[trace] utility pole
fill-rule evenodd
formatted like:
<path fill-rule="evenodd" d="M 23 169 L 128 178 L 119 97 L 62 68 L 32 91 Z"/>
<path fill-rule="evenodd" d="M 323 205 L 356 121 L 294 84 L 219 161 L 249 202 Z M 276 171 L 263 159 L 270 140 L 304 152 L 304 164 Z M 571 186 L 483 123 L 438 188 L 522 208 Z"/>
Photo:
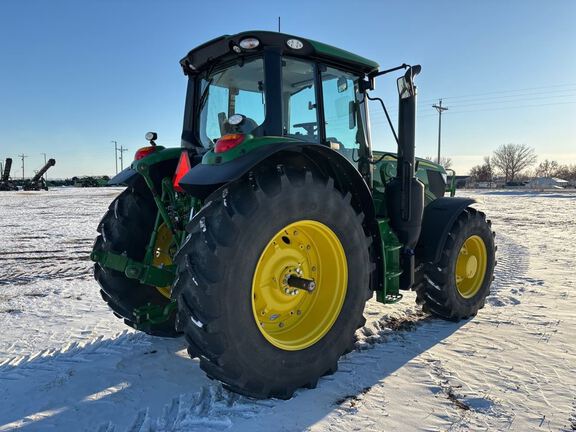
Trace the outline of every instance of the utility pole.
<path fill-rule="evenodd" d="M 448 110 L 448 108 L 442 106 L 442 99 L 439 99 L 439 104 L 437 105 L 433 105 L 433 109 L 434 108 L 438 111 L 439 115 L 438 137 L 438 148 L 437 163 L 440 164 L 441 152 L 441 120 L 442 112 Z"/>
<path fill-rule="evenodd" d="M 115 144 L 115 173 L 118 174 L 118 154 L 117 141 L 113 140 L 110 142 Z"/>
<path fill-rule="evenodd" d="M 129 149 L 125 148 L 123 148 L 122 146 L 117 150 L 120 151 L 120 156 L 121 168 L 121 172 L 123 169 L 123 153 Z"/>
<path fill-rule="evenodd" d="M 46 153 L 41 153 L 44 157 L 44 166 L 45 166 L 47 162 L 46 155 L 47 157 Z M 47 182 L 47 170 L 46 173 L 42 176 L 44 177 L 44 181 Z"/>
<path fill-rule="evenodd" d="M 22 180 L 24 180 L 24 168 L 25 166 L 24 159 L 28 157 L 27 155 L 21 154 L 22 155 L 17 155 L 21 158 L 22 162 Z"/>

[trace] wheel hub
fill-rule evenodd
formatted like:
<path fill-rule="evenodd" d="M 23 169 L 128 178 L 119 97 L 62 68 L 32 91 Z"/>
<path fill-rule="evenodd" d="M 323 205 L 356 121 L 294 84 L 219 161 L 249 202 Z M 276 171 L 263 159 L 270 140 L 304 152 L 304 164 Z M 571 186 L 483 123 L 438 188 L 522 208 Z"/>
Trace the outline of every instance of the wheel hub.
<path fill-rule="evenodd" d="M 172 244 L 173 235 L 169 228 L 163 223 L 158 229 L 156 239 L 153 250 L 152 266 L 157 267 L 165 267 L 173 264 L 170 248 Z M 164 287 L 156 287 L 159 292 L 166 298 L 170 299 L 171 295 L 171 286 L 166 286 Z"/>
<path fill-rule="evenodd" d="M 487 267 L 487 251 L 486 246 L 482 238 L 476 234 L 467 238 L 460 249 L 455 268 L 455 279 L 457 288 L 460 295 L 465 298 L 470 298 L 477 294 L 482 286 Z"/>
<path fill-rule="evenodd" d="M 254 273 L 252 292 L 252 305 L 255 320 L 264 337 L 276 347 L 287 350 L 300 350 L 312 345 L 328 332 L 337 318 L 345 297 L 347 281 L 347 266 L 345 254 L 341 244 L 336 235 L 329 227 L 316 221 L 303 220 L 288 225 L 274 235 L 262 252 Z"/>
<path fill-rule="evenodd" d="M 466 264 L 466 277 L 470 279 L 471 278 L 473 278 L 477 271 L 478 267 L 478 261 L 476 257 L 474 256 L 470 256 L 467 261 Z"/>

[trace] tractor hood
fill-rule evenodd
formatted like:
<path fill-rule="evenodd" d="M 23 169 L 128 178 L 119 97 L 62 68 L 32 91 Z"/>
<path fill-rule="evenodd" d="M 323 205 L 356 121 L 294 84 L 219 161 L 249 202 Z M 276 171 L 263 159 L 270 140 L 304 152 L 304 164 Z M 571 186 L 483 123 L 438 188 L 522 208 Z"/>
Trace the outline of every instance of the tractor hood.
<path fill-rule="evenodd" d="M 317 59 L 342 66 L 363 73 L 367 74 L 378 69 L 378 63 L 344 50 L 312 40 L 281 33 L 264 31 L 250 31 L 232 35 L 224 35 L 209 41 L 191 50 L 180 62 L 185 75 L 193 75 L 208 64 L 214 61 L 222 62 L 240 56 L 255 54 L 265 49 L 273 49 L 285 54 L 292 56 Z"/>

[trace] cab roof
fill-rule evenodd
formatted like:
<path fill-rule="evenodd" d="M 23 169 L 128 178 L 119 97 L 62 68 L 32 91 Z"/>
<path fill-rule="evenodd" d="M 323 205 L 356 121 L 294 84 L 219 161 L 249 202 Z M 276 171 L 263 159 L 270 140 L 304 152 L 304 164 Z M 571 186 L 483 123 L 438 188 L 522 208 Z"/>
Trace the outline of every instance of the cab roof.
<path fill-rule="evenodd" d="M 352 70 L 366 74 L 376 71 L 379 66 L 376 62 L 342 49 L 309 39 L 282 33 L 256 30 L 244 32 L 233 35 L 224 35 L 211 40 L 191 50 L 180 62 L 186 74 L 193 74 L 208 64 L 231 57 L 257 53 L 267 48 L 272 48 L 278 50 L 283 54 L 304 58 L 315 59 L 342 66 Z M 240 44 L 243 39 L 254 38 L 259 42 L 257 47 L 249 49 L 242 48 Z M 295 43 L 287 44 L 291 40 L 298 40 L 301 44 Z"/>

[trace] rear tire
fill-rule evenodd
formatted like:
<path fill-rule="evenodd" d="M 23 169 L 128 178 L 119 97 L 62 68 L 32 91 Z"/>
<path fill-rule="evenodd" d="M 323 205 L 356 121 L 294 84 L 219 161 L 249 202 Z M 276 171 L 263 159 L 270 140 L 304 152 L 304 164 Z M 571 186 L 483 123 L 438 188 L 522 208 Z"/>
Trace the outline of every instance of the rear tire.
<path fill-rule="evenodd" d="M 422 305 L 424 311 L 448 320 L 457 321 L 476 315 L 479 309 L 483 308 L 493 279 L 493 273 L 496 262 L 495 257 L 494 233 L 491 228 L 491 222 L 486 220 L 485 214 L 469 206 L 461 214 L 451 228 L 438 263 L 421 263 L 419 267 L 419 276 L 415 285 L 417 296 L 417 303 Z"/>
<path fill-rule="evenodd" d="M 370 242 L 363 229 L 363 214 L 352 207 L 350 194 L 345 195 L 336 189 L 332 180 L 313 177 L 310 172 L 272 169 L 266 172 L 260 172 L 220 189 L 207 199 L 203 208 L 188 226 L 189 236 L 177 255 L 178 277 L 173 292 L 178 297 L 178 328 L 185 333 L 191 355 L 199 357 L 201 367 L 209 377 L 222 381 L 228 389 L 252 397 L 289 399 L 298 387 L 314 388 L 320 376 L 336 372 L 339 357 L 353 348 L 355 330 L 366 322 L 362 314 L 366 300 L 370 297 L 369 278 L 372 266 L 369 251 Z M 340 309 L 325 306 L 325 314 L 335 313 L 334 322 L 317 321 L 326 328 L 323 334 L 314 333 L 314 326 L 310 326 L 310 337 L 299 345 L 277 329 L 269 332 L 258 320 L 256 293 L 278 297 L 282 306 L 282 289 L 273 282 L 267 292 L 257 290 L 258 270 L 271 244 L 291 224 L 311 221 L 312 225 L 302 224 L 304 236 L 308 226 L 324 226 L 338 239 L 337 243 L 344 251 L 347 271 Z M 338 297 L 338 284 L 325 284 L 329 273 L 319 273 L 317 291 L 297 293 L 302 300 L 327 291 Z M 286 330 L 305 327 L 305 317 L 321 316 L 324 310 L 310 309 L 302 312 L 301 321 L 294 325 L 287 319 Z M 283 320 L 283 315 L 276 321 L 267 321 L 267 327 Z M 336 259 L 329 268 L 339 272 Z M 312 252 L 316 249 L 319 243 L 313 243 Z M 269 320 L 277 320 L 271 314 Z M 318 299 L 311 304 L 320 304 Z"/>
<path fill-rule="evenodd" d="M 111 203 L 107 212 L 102 219 L 97 229 L 100 234 L 96 240 L 94 249 L 109 252 L 124 253 L 130 258 L 136 260 L 142 260 L 154 226 L 157 209 L 150 192 L 142 185 L 129 187 L 124 191 Z M 123 319 L 128 326 L 155 336 L 170 337 L 175 337 L 180 335 L 175 329 L 175 312 L 167 322 L 158 324 L 140 323 L 136 322 L 134 310 L 145 305 L 157 305 L 164 307 L 171 301 L 161 294 L 156 287 L 142 284 L 137 280 L 126 277 L 123 273 L 103 267 L 97 262 L 94 268 L 94 275 L 101 288 L 101 296 L 113 311 L 116 316 Z"/>

